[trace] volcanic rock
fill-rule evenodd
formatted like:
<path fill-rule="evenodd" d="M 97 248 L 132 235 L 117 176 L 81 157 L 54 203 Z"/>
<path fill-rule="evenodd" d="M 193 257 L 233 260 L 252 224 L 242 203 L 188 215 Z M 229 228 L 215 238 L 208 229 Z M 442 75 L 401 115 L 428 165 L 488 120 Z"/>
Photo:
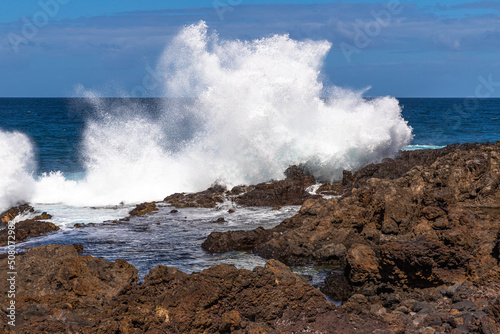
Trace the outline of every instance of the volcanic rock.
<path fill-rule="evenodd" d="M 33 218 L 16 223 L 15 224 L 14 232 L 15 240 L 12 237 L 9 239 L 9 234 L 4 232 L 0 236 L 0 246 L 4 246 L 8 244 L 10 240 L 16 243 L 27 240 L 28 238 L 41 236 L 51 232 L 61 229 L 53 223 L 44 221 L 52 218 L 53 217 L 45 212 Z"/>
<path fill-rule="evenodd" d="M 226 192 L 226 188 L 217 184 L 204 191 L 196 193 L 176 193 L 169 196 L 164 199 L 164 201 L 175 207 L 180 208 L 190 207 L 211 208 L 215 208 L 216 206 L 224 201 L 223 197 L 225 192 Z"/>
<path fill-rule="evenodd" d="M 23 204 L 16 207 L 14 207 L 0 214 L 0 228 L 4 228 L 8 222 L 12 221 L 14 218 L 21 214 L 28 212 L 33 212 L 35 211 L 33 207 L 28 204 Z"/>
<path fill-rule="evenodd" d="M 145 203 L 138 204 L 134 209 L 129 212 L 130 217 L 131 216 L 142 216 L 153 212 L 158 211 L 158 209 L 155 202 L 148 202 L 150 203 L 145 202 Z"/>
<path fill-rule="evenodd" d="M 194 207 L 213 208 L 227 200 L 242 206 L 261 206 L 280 207 L 290 205 L 301 205 L 306 199 L 313 198 L 319 198 L 319 195 L 311 195 L 306 189 L 316 183 L 313 177 L 302 168 L 295 166 L 290 166 L 284 173 L 286 177 L 284 180 L 268 182 L 250 186 L 236 186 L 229 191 L 223 186 L 219 185 L 215 185 L 202 192 L 194 193 L 176 193 L 165 198 L 164 201 L 171 205 L 179 208 L 188 207 Z M 333 192 L 333 189 L 341 189 L 337 186 L 329 184 L 324 186 L 322 191 L 327 192 Z"/>
<path fill-rule="evenodd" d="M 401 153 L 399 157 L 364 167 L 355 173 L 345 172 L 343 181 L 344 195 L 340 198 L 315 198 L 306 200 L 297 215 L 268 230 L 234 231 L 209 235 L 202 247 L 213 252 L 237 249 L 250 250 L 263 257 L 277 259 L 289 265 L 326 263 L 340 266 L 351 289 L 342 290 L 365 296 L 364 301 L 356 297 L 345 304 L 353 310 L 366 311 L 381 315 L 388 321 L 397 319 L 403 322 L 407 332 L 449 332 L 453 329 L 473 332 L 498 330 L 492 310 L 500 293 L 499 257 L 500 241 L 500 143 L 452 145 L 440 150 L 424 150 Z M 326 280 L 322 290 L 327 292 L 335 289 L 340 279 Z M 412 301 L 429 303 L 417 312 L 408 312 L 413 309 Z M 446 290 L 458 285 L 451 298 L 439 293 L 440 289 Z M 349 299 L 345 294 L 341 299 Z"/>
<path fill-rule="evenodd" d="M 113 263 L 86 255 L 81 257 L 73 246 L 50 245 L 31 249 L 27 253 L 17 255 L 16 300 L 16 332 L 24 333 L 182 333 L 279 333 L 303 332 L 370 333 L 389 333 L 401 328 L 398 322 L 390 323 L 373 314 L 350 314 L 348 310 L 327 302 L 322 294 L 280 262 L 271 259 L 264 267 L 257 267 L 253 271 L 237 269 L 232 265 L 223 264 L 189 275 L 171 267 L 159 266 L 151 270 L 142 283 L 138 284 L 137 270 L 125 261 L 119 260 Z M 5 312 L 0 312 L 0 331 L 6 331 L 10 328 Z M 7 277 L 2 277 L 0 284 L 3 292 L 8 290 Z M 0 301 L 4 306 L 8 302 L 6 294 L 1 294 Z M 0 265 L 5 266 L 7 259 L 1 259 Z"/>

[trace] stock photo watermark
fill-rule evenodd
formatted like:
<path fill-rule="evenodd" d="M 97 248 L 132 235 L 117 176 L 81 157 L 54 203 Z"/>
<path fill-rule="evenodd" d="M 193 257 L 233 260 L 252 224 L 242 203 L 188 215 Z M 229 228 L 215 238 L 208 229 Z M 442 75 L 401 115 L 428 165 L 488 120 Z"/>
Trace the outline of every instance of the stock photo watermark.
<path fill-rule="evenodd" d="M 348 63 L 352 63 L 352 57 L 354 54 L 358 54 L 372 43 L 373 39 L 381 33 L 383 28 L 387 27 L 392 23 L 394 15 L 400 14 L 403 8 L 402 7 L 399 0 L 391 0 L 385 5 L 385 9 L 378 11 L 372 10 L 370 13 L 372 19 L 366 23 L 361 27 L 357 25 L 354 26 L 354 36 L 352 44 L 344 42 L 340 43 L 340 48 L 344 56 Z"/>
<path fill-rule="evenodd" d="M 70 0 L 41 0 L 37 2 L 40 10 L 36 12 L 30 17 L 22 17 L 21 20 L 23 24 L 19 32 L 10 32 L 7 37 L 14 51 L 18 54 L 20 45 L 28 45 L 38 34 L 40 29 L 46 26 L 50 20 L 57 16 L 60 10 L 61 6 L 70 2 Z"/>
<path fill-rule="evenodd" d="M 493 74 L 489 74 L 487 78 L 481 75 L 477 79 L 479 82 L 475 89 L 474 93 L 474 97 L 464 99 L 462 104 L 454 104 L 452 109 L 447 110 L 445 114 L 445 121 L 452 120 L 454 123 L 452 127 L 453 130 L 457 130 L 462 124 L 463 120 L 468 118 L 474 112 L 478 110 L 479 106 L 479 99 L 491 97 L 500 87 L 500 81 L 494 81 Z"/>
<path fill-rule="evenodd" d="M 224 19 L 224 15 L 228 12 L 230 13 L 234 11 L 236 7 L 242 4 L 244 0 L 214 0 L 212 4 L 220 20 L 223 21 Z"/>
<path fill-rule="evenodd" d="M 133 88 L 131 92 L 131 97 L 136 98 L 147 97 L 151 96 L 154 91 L 159 87 L 162 81 L 160 75 L 152 68 L 148 65 L 145 69 L 147 73 L 143 78 L 142 85 L 138 85 Z"/>
<path fill-rule="evenodd" d="M 8 235 L 8 245 L 7 243 L 8 250 L 7 275 L 8 289 L 7 293 L 8 301 L 6 306 L 8 321 L 8 325 L 15 328 L 16 316 L 16 307 L 15 303 L 16 291 L 16 279 L 17 275 L 16 268 L 16 246 L 15 225 L 15 221 L 10 221 L 8 225 L 6 230 Z"/>

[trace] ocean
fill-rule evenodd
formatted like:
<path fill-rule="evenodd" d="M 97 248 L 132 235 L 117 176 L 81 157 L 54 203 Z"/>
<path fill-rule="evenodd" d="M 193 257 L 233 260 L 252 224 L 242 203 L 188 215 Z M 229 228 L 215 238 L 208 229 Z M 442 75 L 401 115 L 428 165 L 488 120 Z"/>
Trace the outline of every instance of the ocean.
<path fill-rule="evenodd" d="M 33 144 L 35 158 L 33 172 L 38 177 L 45 173 L 61 172 L 69 180 L 82 180 L 85 175 L 85 162 L 81 155 L 86 123 L 95 120 L 97 112 L 92 102 L 84 98 L 0 98 L 0 130 L 4 132 L 20 132 L 26 134 Z M 412 129 L 413 139 L 404 149 L 429 148 L 438 148 L 454 143 L 493 142 L 500 139 L 500 99 L 427 98 L 398 98 L 402 111 L 402 117 Z M 159 118 L 165 105 L 178 104 L 176 100 L 152 98 L 135 99 L 105 98 L 100 101 L 104 108 L 117 109 L 140 105 L 140 111 L 148 118 Z M 186 125 L 186 132 L 192 131 L 192 126 Z M 184 137 L 188 138 L 190 134 L 185 134 Z M 189 100 L 185 104 L 193 104 Z"/>
<path fill-rule="evenodd" d="M 102 98 L 98 92 L 82 89 L 77 93 L 84 98 L 65 99 L 33 98 L 0 98 L 0 212 L 22 202 L 30 202 L 38 212 L 45 211 L 54 216 L 51 221 L 61 227 L 60 231 L 19 244 L 18 250 L 51 243 L 83 245 L 87 254 L 111 260 L 125 259 L 138 268 L 141 277 L 157 264 L 174 266 L 186 272 L 198 271 L 216 263 L 227 262 L 248 270 L 264 263 L 264 259 L 242 252 L 214 255 L 203 252 L 199 246 L 210 232 L 275 226 L 298 211 L 299 207 L 286 207 L 279 210 L 268 208 L 237 208 L 234 214 L 227 211 L 233 205 L 227 202 L 215 209 L 181 209 L 173 215 L 165 204 L 154 215 L 112 225 L 105 222 L 125 217 L 137 203 L 161 200 L 172 193 L 201 191 L 216 183 L 231 187 L 243 184 L 253 184 L 284 178 L 283 172 L 289 165 L 303 165 L 320 181 L 339 181 L 344 169 L 355 170 L 367 164 L 394 156 L 401 150 L 425 148 L 431 149 L 454 143 L 495 141 L 500 139 L 500 99 L 418 99 L 383 97 L 365 98 L 366 93 L 323 85 L 320 75 L 323 61 L 331 46 L 327 41 L 296 41 L 287 36 L 273 36 L 249 42 L 236 40 L 222 41 L 215 35 L 207 34 L 207 25 L 201 24 L 184 27 L 160 56 L 153 78 L 145 78 L 142 90 L 157 89 L 158 96 L 179 96 L 184 98 Z M 300 273 L 311 273 L 312 280 L 320 280 L 325 268 L 293 268 Z M 96 224 L 85 228 L 75 228 L 75 223 Z"/>
<path fill-rule="evenodd" d="M 112 260 L 123 258 L 138 267 L 142 278 L 156 264 L 172 265 L 187 272 L 198 271 L 217 263 L 233 263 L 239 267 L 251 269 L 256 265 L 262 265 L 265 261 L 251 254 L 236 252 L 219 255 L 206 254 L 199 246 L 210 232 L 237 229 L 251 229 L 259 226 L 272 227 L 295 213 L 299 207 L 288 207 L 277 211 L 266 208 L 240 208 L 232 215 L 226 211 L 232 206 L 228 204 L 217 209 L 182 209 L 176 214 L 171 214 L 168 207 L 161 208 L 159 213 L 149 218 L 137 218 L 126 224 L 107 225 L 103 222 L 125 217 L 135 203 L 145 200 L 160 200 L 171 193 L 167 188 L 156 197 L 146 196 L 135 201 L 122 201 L 110 202 L 104 195 L 102 204 L 87 198 L 89 203 L 76 204 L 70 199 L 66 200 L 56 193 L 61 191 L 65 197 L 70 189 L 74 189 L 76 196 L 84 199 L 78 188 L 87 191 L 86 174 L 98 172 L 84 159 L 97 159 L 86 153 L 83 141 L 96 140 L 87 134 L 96 122 L 102 122 L 105 128 L 110 129 L 110 119 L 98 114 L 94 101 L 85 99 L 1 98 L 0 103 L 0 132 L 2 140 L 0 155 L 2 162 L 0 182 L 4 187 L 3 192 L 4 203 L 16 204 L 7 200 L 11 192 L 21 195 L 15 187 L 23 185 L 16 180 L 5 178 L 25 177 L 15 171 L 9 172 L 5 166 L 11 165 L 15 167 L 30 166 L 29 177 L 33 179 L 33 184 L 27 188 L 27 198 L 39 212 L 46 211 L 54 216 L 53 221 L 61 227 L 61 231 L 20 244 L 23 248 L 53 243 L 70 244 L 75 243 L 84 245 L 86 253 Z M 481 99 L 468 113 L 455 111 L 469 103 L 463 99 L 426 99 L 402 98 L 398 100 L 401 107 L 402 117 L 412 129 L 412 140 L 401 149 L 437 148 L 454 143 L 495 141 L 500 139 L 500 99 Z M 123 112 L 125 117 L 130 117 L 128 108 L 139 108 L 149 121 L 161 118 L 164 105 L 180 103 L 166 99 L 102 99 L 99 103 L 102 108 Z M 105 173 L 117 170 L 123 179 L 109 183 L 110 187 L 119 182 L 130 184 L 133 192 L 134 180 L 129 178 L 137 168 L 139 173 L 143 159 L 136 160 L 128 151 L 124 155 L 139 166 L 124 166 L 128 161 L 122 157 L 107 156 L 112 166 L 106 166 Z M 128 140 L 140 138 L 127 132 L 121 137 L 121 130 L 111 126 L 112 137 L 126 140 L 119 149 L 127 151 Z M 182 134 L 174 141 L 178 146 L 168 143 L 171 150 L 179 153 L 187 138 L 195 138 L 190 134 Z M 321 268 L 303 267 L 294 270 L 304 273 L 313 273 L 312 277 L 320 281 L 322 273 L 327 274 Z M 24 154 L 22 145 L 30 145 L 33 154 L 29 163 L 14 156 L 20 152 Z M 97 226 L 80 229 L 72 227 L 77 223 L 93 223 Z M 30 199 L 31 192 L 40 192 L 39 201 Z M 193 131 L 194 126 L 186 121 L 184 131 Z M 149 157 L 155 166 L 162 166 L 153 155 Z M 207 184 L 202 183 L 199 189 L 175 189 L 180 190 L 202 190 Z M 124 174 L 119 172 L 120 168 L 134 170 Z M 222 216 L 227 222 L 214 222 Z M 106 192 L 106 187 L 99 187 L 95 190 Z M 116 147 L 114 154 L 122 154 Z M 147 140 L 138 144 L 148 145 Z"/>

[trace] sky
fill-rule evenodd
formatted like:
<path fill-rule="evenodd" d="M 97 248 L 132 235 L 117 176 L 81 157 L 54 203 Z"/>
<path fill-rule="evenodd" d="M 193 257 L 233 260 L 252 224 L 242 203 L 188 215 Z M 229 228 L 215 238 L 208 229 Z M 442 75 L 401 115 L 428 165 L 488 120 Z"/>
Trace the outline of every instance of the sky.
<path fill-rule="evenodd" d="M 291 38 L 299 40 L 329 40 L 333 45 L 322 68 L 322 78 L 326 85 L 334 85 L 359 90 L 371 87 L 366 96 L 425 97 L 500 97 L 500 1 L 442 0 L 409 1 L 405 0 L 340 0 L 334 1 L 306 0 L 185 0 L 171 1 L 149 0 L 140 1 L 124 0 L 117 1 L 101 0 L 3 0 L 0 9 L 0 97 L 78 97 L 82 87 L 100 92 L 105 96 L 122 96 L 134 91 L 149 74 L 167 44 L 183 26 L 203 20 L 224 39 L 252 40 L 276 34 L 289 34 Z"/>

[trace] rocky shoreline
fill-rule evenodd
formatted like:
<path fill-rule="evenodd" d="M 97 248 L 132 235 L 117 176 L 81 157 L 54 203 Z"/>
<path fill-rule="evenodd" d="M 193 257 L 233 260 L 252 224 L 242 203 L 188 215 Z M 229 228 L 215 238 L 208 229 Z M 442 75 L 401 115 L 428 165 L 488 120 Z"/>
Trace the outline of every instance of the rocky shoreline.
<path fill-rule="evenodd" d="M 345 170 L 341 183 L 316 185 L 314 178 L 299 167 L 291 167 L 285 172 L 286 180 L 228 189 L 217 185 L 197 194 L 174 194 L 164 199 L 174 207 L 214 207 L 226 200 L 241 206 L 267 206 L 302 205 L 300 211 L 274 228 L 210 233 L 202 246 L 207 252 L 251 251 L 269 260 L 265 267 L 258 267 L 252 271 L 238 269 L 229 265 L 218 265 L 199 273 L 188 275 L 170 267 L 159 266 L 151 270 L 143 282 L 138 284 L 137 270 L 125 261 L 109 262 L 89 256 L 80 256 L 74 246 L 51 246 L 35 248 L 18 257 L 21 264 L 18 299 L 19 325 L 15 329 L 21 333 L 59 332 L 64 333 L 294 333 L 500 333 L 500 141 L 493 144 L 454 144 L 442 149 L 401 152 L 397 158 L 366 166 L 354 173 Z M 340 269 L 330 274 L 319 291 L 286 267 L 304 264 L 327 264 Z M 131 216 L 149 214 L 157 210 L 155 203 L 143 203 L 130 212 Z M 18 207 L 0 216 L 4 224 L 20 213 Z M 340 307 L 328 302 L 323 294 L 344 302 Z M 8 330 L 6 313 L 1 313 L 0 328 Z M 37 217 L 31 224 L 47 218 Z M 1 259 L 2 269 L 8 259 Z M 2 296 L 0 301 L 4 306 L 6 297 Z"/>

